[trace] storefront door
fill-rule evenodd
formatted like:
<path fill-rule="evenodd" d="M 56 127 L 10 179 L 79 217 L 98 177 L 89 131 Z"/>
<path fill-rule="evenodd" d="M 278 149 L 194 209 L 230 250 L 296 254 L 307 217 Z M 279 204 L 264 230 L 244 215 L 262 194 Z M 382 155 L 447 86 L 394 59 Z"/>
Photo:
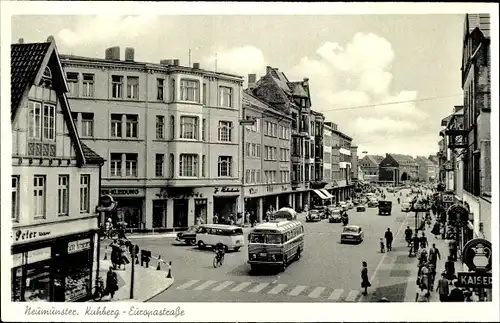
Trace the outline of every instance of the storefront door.
<path fill-rule="evenodd" d="M 197 221 L 198 218 L 199 220 L 201 225 L 201 223 L 206 224 L 207 222 L 207 199 L 195 199 L 195 224 Z"/>
<path fill-rule="evenodd" d="M 115 227 L 117 223 L 123 221 L 127 224 L 127 228 L 134 229 L 138 229 L 143 227 L 142 210 L 142 206 L 143 198 L 116 198 L 118 205 L 112 217 Z"/>
<path fill-rule="evenodd" d="M 153 222 L 152 224 L 153 228 L 162 228 L 166 227 L 167 209 L 166 204 L 166 200 L 154 200 L 153 203 Z"/>
<path fill-rule="evenodd" d="M 188 199 L 174 199 L 173 217 L 174 223 L 174 228 L 177 229 L 184 229 L 188 227 Z"/>

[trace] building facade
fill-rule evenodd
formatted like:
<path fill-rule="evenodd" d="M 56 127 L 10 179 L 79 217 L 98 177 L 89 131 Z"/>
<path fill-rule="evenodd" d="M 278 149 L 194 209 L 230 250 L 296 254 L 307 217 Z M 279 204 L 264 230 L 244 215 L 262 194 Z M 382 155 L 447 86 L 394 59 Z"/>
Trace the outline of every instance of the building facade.
<path fill-rule="evenodd" d="M 398 161 L 390 154 L 386 154 L 386 157 L 380 162 L 379 167 L 379 172 L 378 170 L 379 175 L 378 182 L 381 183 L 388 184 L 399 185 L 400 181 L 400 165 Z"/>
<path fill-rule="evenodd" d="M 419 174 L 419 165 L 412 156 L 400 154 L 389 154 L 399 163 L 399 182 L 414 181 L 418 180 Z"/>
<path fill-rule="evenodd" d="M 415 161 L 418 165 L 418 180 L 426 183 L 430 183 L 435 181 L 436 179 L 436 165 L 428 158 L 424 156 L 416 156 Z"/>
<path fill-rule="evenodd" d="M 383 156 L 375 155 L 365 155 L 359 162 L 361 168 L 364 174 L 364 181 L 367 182 L 378 182 L 379 176 L 379 167 L 380 163 L 384 158 Z"/>
<path fill-rule="evenodd" d="M 111 195 L 118 203 L 117 209 L 107 215 L 115 221 L 125 221 L 130 230 L 162 230 L 183 229 L 195 223 L 195 219 L 211 224 L 213 215 L 228 217 L 243 213 L 244 205 L 241 195 L 240 137 L 239 121 L 242 115 L 242 77 L 203 70 L 198 62 L 190 66 L 181 66 L 178 59 L 161 60 L 160 64 L 136 62 L 133 48 L 125 49 L 125 59 L 121 59 L 119 46 L 107 49 L 104 59 L 62 55 L 62 62 L 70 89 L 69 100 L 73 108 L 73 119 L 84 142 L 108 160 L 102 170 L 101 195 Z"/>
<path fill-rule="evenodd" d="M 99 248 L 97 208 L 100 196 L 99 192 L 102 158 L 81 142 L 71 117 L 71 110 L 66 95 L 68 87 L 53 38 L 49 37 L 48 42 L 24 44 L 24 40 L 11 46 L 11 114 L 12 136 L 12 261 L 12 301 L 36 302 L 41 301 L 68 302 L 88 299 L 99 272 L 98 253 Z"/>
<path fill-rule="evenodd" d="M 245 177 L 242 191 L 245 201 L 245 209 L 250 215 L 250 220 L 262 221 L 266 212 L 271 209 L 277 209 L 293 205 L 293 196 L 291 188 L 291 128 L 292 118 L 281 111 L 276 109 L 254 96 L 250 88 L 243 91 L 243 102 L 244 118 L 254 120 L 254 125 L 245 126 L 242 142 L 244 146 L 244 161 Z M 255 75 L 249 75 L 249 84 L 254 85 Z"/>

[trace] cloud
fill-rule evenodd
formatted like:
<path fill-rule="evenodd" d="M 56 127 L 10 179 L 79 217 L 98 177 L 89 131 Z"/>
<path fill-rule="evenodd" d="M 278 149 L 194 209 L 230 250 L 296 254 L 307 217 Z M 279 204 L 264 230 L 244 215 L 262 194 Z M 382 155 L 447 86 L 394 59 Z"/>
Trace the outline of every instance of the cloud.
<path fill-rule="evenodd" d="M 216 58 L 215 54 L 203 57 L 204 66 L 209 69 L 212 65 L 215 69 L 215 60 L 217 59 L 217 67 L 218 71 L 233 73 L 244 76 L 251 73 L 260 74 L 265 71 L 266 63 L 263 52 L 258 48 L 251 46 L 240 47 L 227 49 L 221 48 L 214 50 L 217 54 Z"/>
<path fill-rule="evenodd" d="M 135 41 L 140 36 L 151 32 L 157 19 L 155 16 L 95 16 L 91 17 L 80 17 L 78 24 L 72 29 L 63 29 L 57 35 L 59 39 L 65 45 L 69 47 L 73 47 L 81 45 L 90 46 L 97 44 L 107 43 L 111 41 L 116 45 L 121 45 L 114 43 L 119 42 Z"/>
<path fill-rule="evenodd" d="M 382 135 L 386 136 L 390 134 L 394 135 L 410 133 L 418 129 L 418 126 L 414 123 L 410 121 L 397 121 L 392 119 L 388 117 L 379 118 L 367 117 L 358 117 L 355 122 L 355 127 L 358 135 L 364 135 L 364 134 L 372 136 L 375 135 Z"/>

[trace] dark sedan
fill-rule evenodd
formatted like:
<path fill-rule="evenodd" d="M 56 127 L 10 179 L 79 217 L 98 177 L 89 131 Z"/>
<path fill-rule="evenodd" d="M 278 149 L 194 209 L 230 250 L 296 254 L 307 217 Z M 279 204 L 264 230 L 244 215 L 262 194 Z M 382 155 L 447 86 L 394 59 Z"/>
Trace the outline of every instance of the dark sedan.
<path fill-rule="evenodd" d="M 181 232 L 178 233 L 176 239 L 178 241 L 184 242 L 185 243 L 189 245 L 196 245 L 196 236 L 197 226 L 190 226 L 187 231 Z"/>

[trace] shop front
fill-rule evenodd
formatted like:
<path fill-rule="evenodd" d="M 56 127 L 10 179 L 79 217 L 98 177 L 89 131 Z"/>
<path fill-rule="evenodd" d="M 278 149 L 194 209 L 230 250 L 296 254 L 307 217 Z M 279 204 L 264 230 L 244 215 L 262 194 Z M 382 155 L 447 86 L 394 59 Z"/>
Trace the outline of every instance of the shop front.
<path fill-rule="evenodd" d="M 89 300 L 98 270 L 97 256 L 98 244 L 97 228 L 99 219 L 95 216 L 81 219 L 57 222 L 53 223 L 13 228 L 12 235 L 13 240 L 12 247 L 12 302 L 75 302 Z"/>
<path fill-rule="evenodd" d="M 127 229 L 144 229 L 146 226 L 146 222 L 143 213 L 144 215 L 145 188 L 106 188 L 101 188 L 101 195 L 110 195 L 117 202 L 117 206 L 114 211 L 109 212 L 106 216 L 111 217 L 114 227 L 120 222 L 125 222 L 127 225 Z M 160 220 L 158 214 L 156 218 L 158 224 Z"/>
<path fill-rule="evenodd" d="M 247 187 L 245 187 L 245 210 L 250 213 L 250 217 L 254 216 L 257 222 L 261 222 L 265 217 L 266 211 L 277 210 L 283 207 L 294 207 L 295 202 L 294 199 L 295 195 L 294 195 L 290 184 L 270 184 L 266 185 L 258 185 Z"/>
<path fill-rule="evenodd" d="M 213 200 L 213 214 L 218 216 L 220 222 L 223 218 L 225 221 L 232 220 L 235 222 L 243 216 L 238 213 L 238 199 L 240 195 L 240 186 L 217 186 L 212 188 Z"/>

